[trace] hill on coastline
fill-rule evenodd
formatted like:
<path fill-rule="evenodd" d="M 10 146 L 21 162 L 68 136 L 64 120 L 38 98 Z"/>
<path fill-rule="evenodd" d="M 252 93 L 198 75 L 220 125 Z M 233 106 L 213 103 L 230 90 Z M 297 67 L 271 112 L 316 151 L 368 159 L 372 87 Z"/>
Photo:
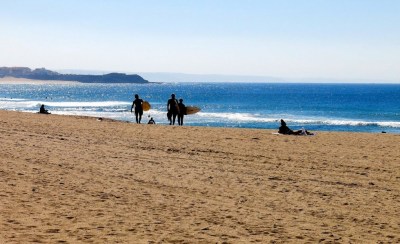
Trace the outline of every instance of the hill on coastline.
<path fill-rule="evenodd" d="M 75 81 L 85 83 L 148 83 L 148 81 L 144 79 L 140 76 L 136 74 L 115 73 L 111 73 L 102 75 L 92 75 L 70 74 L 63 74 L 42 68 L 35 69 L 33 70 L 27 67 L 0 67 L 0 78 L 7 77 L 22 78 L 36 80 L 45 80 L 68 81 Z"/>

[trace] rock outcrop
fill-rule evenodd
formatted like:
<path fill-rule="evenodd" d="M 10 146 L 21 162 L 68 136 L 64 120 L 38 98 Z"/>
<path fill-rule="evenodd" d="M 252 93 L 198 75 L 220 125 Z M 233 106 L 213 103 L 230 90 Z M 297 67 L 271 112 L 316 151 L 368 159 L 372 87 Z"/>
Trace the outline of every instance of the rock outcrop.
<path fill-rule="evenodd" d="M 23 78 L 37 80 L 48 80 L 71 81 L 75 81 L 85 83 L 148 83 L 148 81 L 144 79 L 140 76 L 136 74 L 115 73 L 111 73 L 103 75 L 89 75 L 67 74 L 62 74 L 43 68 L 31 70 L 30 68 L 24 67 L 0 67 L 0 78 L 7 77 Z"/>

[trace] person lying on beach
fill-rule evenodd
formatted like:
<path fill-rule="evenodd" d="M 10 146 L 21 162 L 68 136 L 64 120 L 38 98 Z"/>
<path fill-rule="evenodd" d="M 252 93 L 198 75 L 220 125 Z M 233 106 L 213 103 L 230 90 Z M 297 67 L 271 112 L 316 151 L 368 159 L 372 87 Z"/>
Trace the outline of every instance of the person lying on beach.
<path fill-rule="evenodd" d="M 281 121 L 281 125 L 278 132 L 279 134 L 292 135 L 314 135 L 313 133 L 306 131 L 308 130 L 303 129 L 295 131 L 291 130 L 286 124 L 286 123 L 282 118 Z"/>
<path fill-rule="evenodd" d="M 50 112 L 47 112 L 49 111 L 44 108 L 44 104 L 42 104 L 40 108 L 39 113 L 44 114 L 50 114 Z"/>

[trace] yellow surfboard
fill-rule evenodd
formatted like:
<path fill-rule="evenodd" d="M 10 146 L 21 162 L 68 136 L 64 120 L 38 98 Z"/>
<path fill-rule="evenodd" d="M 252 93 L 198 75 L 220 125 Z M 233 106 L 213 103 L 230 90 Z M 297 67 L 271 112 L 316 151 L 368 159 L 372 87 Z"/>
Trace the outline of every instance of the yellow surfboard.
<path fill-rule="evenodd" d="M 201 109 L 199 107 L 193 106 L 187 106 L 186 109 L 186 114 L 189 115 L 194 114 L 200 111 Z"/>
<path fill-rule="evenodd" d="M 151 106 L 149 102 L 145 101 L 143 101 L 142 105 L 143 111 L 149 111 L 151 108 Z"/>

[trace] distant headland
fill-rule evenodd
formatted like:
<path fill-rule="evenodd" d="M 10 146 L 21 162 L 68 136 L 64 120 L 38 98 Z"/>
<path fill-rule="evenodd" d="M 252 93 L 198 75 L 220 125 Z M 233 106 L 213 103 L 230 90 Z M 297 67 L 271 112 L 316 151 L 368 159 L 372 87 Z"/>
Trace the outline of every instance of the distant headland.
<path fill-rule="evenodd" d="M 71 74 L 63 74 L 42 68 L 34 69 L 33 70 L 27 67 L 0 67 L 0 78 L 9 77 L 29 79 L 33 80 L 58 81 L 73 81 L 85 83 L 150 83 L 146 80 L 140 76 L 136 74 L 115 73 L 111 73 L 102 75 L 93 75 Z"/>

